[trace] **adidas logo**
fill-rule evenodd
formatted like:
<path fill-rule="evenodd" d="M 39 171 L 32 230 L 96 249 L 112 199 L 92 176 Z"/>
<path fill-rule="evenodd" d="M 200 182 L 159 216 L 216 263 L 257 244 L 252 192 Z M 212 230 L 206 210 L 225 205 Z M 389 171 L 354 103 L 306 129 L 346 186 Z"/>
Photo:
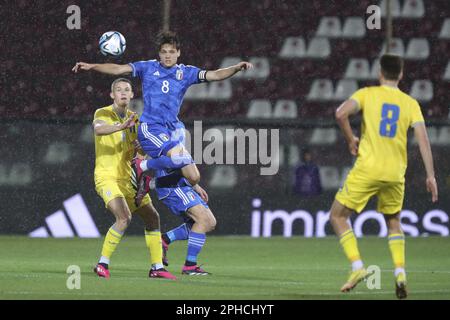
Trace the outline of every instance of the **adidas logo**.
<path fill-rule="evenodd" d="M 67 237 L 73 237 L 77 236 L 83 238 L 96 238 L 101 236 L 91 216 L 87 207 L 80 194 L 76 194 L 63 202 L 66 213 L 62 210 L 57 211 L 46 218 L 46 226 L 38 228 L 29 233 L 29 237 L 35 237 L 46 238 L 51 236 L 56 238 Z"/>
<path fill-rule="evenodd" d="M 153 75 L 157 76 L 161 76 L 160 75 L 159 71 L 157 71 L 153 73 Z"/>

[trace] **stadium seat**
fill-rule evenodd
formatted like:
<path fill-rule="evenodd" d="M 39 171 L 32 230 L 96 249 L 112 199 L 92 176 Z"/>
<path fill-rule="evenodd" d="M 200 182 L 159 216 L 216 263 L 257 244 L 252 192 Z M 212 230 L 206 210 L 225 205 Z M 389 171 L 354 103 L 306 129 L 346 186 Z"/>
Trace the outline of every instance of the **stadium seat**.
<path fill-rule="evenodd" d="M 315 79 L 313 82 L 307 97 L 307 100 L 323 101 L 332 100 L 333 98 L 334 93 L 332 81 L 328 79 Z"/>
<path fill-rule="evenodd" d="M 389 53 L 398 55 L 403 57 L 405 52 L 404 45 L 402 39 L 398 38 L 393 38 L 391 43 L 390 46 L 390 51 Z M 386 42 L 385 42 L 380 53 L 380 56 L 385 53 L 386 53 Z"/>
<path fill-rule="evenodd" d="M 439 38 L 446 39 L 450 39 L 450 18 L 446 18 L 443 23 L 441 29 L 439 36 Z"/>
<path fill-rule="evenodd" d="M 334 100 L 339 100 L 339 101 L 348 99 L 357 89 L 358 91 L 358 85 L 356 81 L 351 79 L 342 79 L 338 81 L 334 95 Z"/>
<path fill-rule="evenodd" d="M 391 5 L 391 16 L 395 18 L 398 17 L 400 17 L 401 13 L 401 9 L 400 2 L 399 0 L 392 0 L 390 1 Z M 379 4 L 380 9 L 381 7 L 381 15 L 382 17 L 386 17 L 386 12 L 387 0 L 382 0 Z"/>
<path fill-rule="evenodd" d="M 338 189 L 340 186 L 340 177 L 339 172 L 337 168 L 333 166 L 319 166 L 319 171 L 322 187 L 325 190 L 331 190 Z"/>
<path fill-rule="evenodd" d="M 375 59 L 372 64 L 370 75 L 370 79 L 374 80 L 379 78 L 379 69 L 380 71 L 379 59 Z"/>
<path fill-rule="evenodd" d="M 65 142 L 53 142 L 48 145 L 47 150 L 43 159 L 44 163 L 53 165 L 54 164 L 61 164 L 67 162 L 70 158 L 72 153 L 70 149 L 71 149 L 69 144 Z"/>
<path fill-rule="evenodd" d="M 232 96 L 232 90 L 231 81 L 229 80 L 225 80 L 223 81 L 219 81 L 211 82 L 209 85 L 208 95 L 208 99 L 213 100 L 227 100 L 231 98 Z"/>
<path fill-rule="evenodd" d="M 352 58 L 348 63 L 344 77 L 346 78 L 355 79 L 362 79 L 360 80 L 368 79 L 370 76 L 370 68 L 369 63 L 367 59 L 360 59 Z"/>
<path fill-rule="evenodd" d="M 257 99 L 250 102 L 247 114 L 247 118 L 253 118 L 251 119 L 260 118 L 271 118 L 272 116 L 272 106 L 269 100 L 259 99 Z"/>
<path fill-rule="evenodd" d="M 281 58 L 303 58 L 306 54 L 306 46 L 303 37 L 289 37 L 284 40 L 284 42 L 282 48 L 280 51 L 279 56 Z"/>
<path fill-rule="evenodd" d="M 349 17 L 345 20 L 342 32 L 342 37 L 349 38 L 362 38 L 365 36 L 366 32 L 366 26 L 364 21 L 363 18 L 359 17 Z"/>
<path fill-rule="evenodd" d="M 208 99 L 208 96 L 209 86 L 207 83 L 203 83 L 193 86 L 191 86 L 187 91 L 184 97 L 184 99 L 189 100 L 203 100 Z"/>
<path fill-rule="evenodd" d="M 296 102 L 292 100 L 278 100 L 275 105 L 274 108 L 273 117 L 276 118 L 297 118 L 297 115 L 298 111 Z"/>
<path fill-rule="evenodd" d="M 245 72 L 241 72 L 245 78 L 255 79 L 259 79 L 263 80 L 267 78 L 269 76 L 270 72 L 270 66 L 268 58 L 264 57 L 251 57 L 248 61 L 254 65 L 253 69 L 251 69 Z"/>
<path fill-rule="evenodd" d="M 316 37 L 312 39 L 311 39 L 309 43 L 307 51 L 306 56 L 312 58 L 323 59 L 328 58 L 331 52 L 331 48 L 329 40 L 326 38 L 320 38 Z"/>
<path fill-rule="evenodd" d="M 298 165 L 300 162 L 300 153 L 298 145 L 292 144 L 288 147 L 289 152 L 288 159 L 288 164 L 290 167 L 294 167 Z"/>
<path fill-rule="evenodd" d="M 422 0 L 405 0 L 404 3 L 401 15 L 404 18 L 422 18 L 425 14 L 425 10 L 424 5 Z"/>
<path fill-rule="evenodd" d="M 409 94 L 414 98 L 418 100 L 418 101 L 425 102 L 429 101 L 433 99 L 433 85 L 431 81 L 429 80 L 415 80 L 413 83 L 412 87 Z"/>
<path fill-rule="evenodd" d="M 430 50 L 428 40 L 425 38 L 414 38 L 409 41 L 406 52 L 405 57 L 405 59 L 416 60 L 423 60 L 428 58 L 429 56 Z"/>
<path fill-rule="evenodd" d="M 309 143 L 312 145 L 327 145 L 334 144 L 337 140 L 337 132 L 335 128 L 315 128 L 312 133 Z"/>
<path fill-rule="evenodd" d="M 450 60 L 449 60 L 446 67 L 443 77 L 444 80 L 450 81 Z"/>
<path fill-rule="evenodd" d="M 8 171 L 5 165 L 1 163 L 0 164 L 0 186 L 3 186 L 8 184 L 9 182 L 9 176 Z"/>
<path fill-rule="evenodd" d="M 90 144 L 93 143 L 94 143 L 94 135 L 93 128 L 91 124 L 87 124 L 89 125 L 85 125 L 80 134 L 79 141 Z"/>
<path fill-rule="evenodd" d="M 209 185 L 214 188 L 232 188 L 236 186 L 238 178 L 236 170 L 233 166 L 229 166 L 219 165 L 214 168 L 213 171 L 210 181 Z"/>
<path fill-rule="evenodd" d="M 450 127 L 448 126 L 444 126 L 440 128 L 439 131 L 437 139 L 436 144 L 441 145 L 450 145 Z"/>
<path fill-rule="evenodd" d="M 318 28 L 316 32 L 316 36 L 321 37 L 337 38 L 341 37 L 342 33 L 341 20 L 337 17 L 322 17 L 319 24 Z"/>

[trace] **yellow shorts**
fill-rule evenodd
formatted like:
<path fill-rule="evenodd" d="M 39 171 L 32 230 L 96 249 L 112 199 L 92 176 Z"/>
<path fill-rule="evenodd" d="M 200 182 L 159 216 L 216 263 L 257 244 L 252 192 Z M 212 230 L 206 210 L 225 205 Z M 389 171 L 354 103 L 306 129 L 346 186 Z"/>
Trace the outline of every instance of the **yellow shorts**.
<path fill-rule="evenodd" d="M 394 214 L 400 212 L 402 208 L 404 197 L 404 182 L 400 182 L 378 181 L 366 178 L 360 174 L 356 173 L 351 170 L 347 177 L 345 182 L 342 188 L 340 188 L 335 197 L 336 200 L 347 208 L 354 210 L 359 213 L 363 210 L 372 196 L 376 195 L 378 199 L 377 206 L 377 211 L 383 214 Z"/>
<path fill-rule="evenodd" d="M 96 190 L 99 195 L 105 203 L 105 207 L 107 208 L 110 201 L 116 198 L 120 197 L 125 199 L 131 212 L 135 212 L 138 208 L 135 204 L 134 198 L 136 193 L 136 191 L 133 187 L 130 181 L 108 180 L 102 180 L 100 181 L 95 181 Z M 147 194 L 143 199 L 141 204 L 139 208 L 151 203 L 151 197 Z"/>

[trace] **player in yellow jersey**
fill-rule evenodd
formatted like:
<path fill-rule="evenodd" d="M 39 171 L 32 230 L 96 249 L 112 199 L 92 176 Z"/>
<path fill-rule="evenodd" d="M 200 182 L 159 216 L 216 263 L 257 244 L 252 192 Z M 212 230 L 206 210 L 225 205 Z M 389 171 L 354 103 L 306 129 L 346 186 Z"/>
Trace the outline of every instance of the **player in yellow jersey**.
<path fill-rule="evenodd" d="M 397 86 L 403 75 L 403 60 L 398 56 L 384 54 L 380 60 L 380 86 L 367 87 L 357 91 L 336 110 L 336 119 L 347 141 L 350 153 L 358 157 L 345 182 L 337 193 L 331 209 L 330 220 L 347 257 L 352 264 L 352 271 L 349 278 L 341 289 L 342 293 L 349 291 L 368 276 L 360 256 L 355 236 L 347 220 L 353 212 L 360 213 L 372 196 L 378 196 L 377 211 L 384 215 L 389 233 L 389 246 L 395 267 L 395 280 L 396 294 L 399 299 L 407 298 L 405 263 L 405 241 L 400 222 L 400 216 L 404 195 L 404 177 L 407 164 L 407 132 L 409 127 L 413 127 L 426 171 L 426 188 L 431 193 L 433 202 L 438 200 L 438 190 L 433 165 L 433 160 L 424 120 L 418 102 L 400 90 Z M 359 112 L 362 112 L 361 140 L 354 136 L 348 117 Z"/>
<path fill-rule="evenodd" d="M 112 105 L 98 109 L 95 113 L 93 123 L 95 135 L 95 151 L 96 155 L 95 170 L 95 184 L 97 193 L 102 197 L 106 206 L 113 214 L 116 220 L 107 232 L 102 249 L 100 260 L 94 270 L 100 277 L 110 278 L 109 265 L 111 256 L 115 250 L 129 224 L 134 213 L 141 217 L 145 225 L 145 240 L 150 252 L 151 262 L 151 268 L 149 272 L 149 277 L 175 279 L 173 275 L 164 269 L 162 262 L 162 250 L 159 215 L 153 205 L 148 194 L 137 207 L 134 200 L 136 191 L 131 181 L 131 161 L 139 149 L 137 141 L 137 119 L 136 114 L 128 109 L 129 103 L 133 97 L 133 93 L 130 80 L 123 78 L 118 78 L 111 85 L 111 97 L 114 101 Z"/>

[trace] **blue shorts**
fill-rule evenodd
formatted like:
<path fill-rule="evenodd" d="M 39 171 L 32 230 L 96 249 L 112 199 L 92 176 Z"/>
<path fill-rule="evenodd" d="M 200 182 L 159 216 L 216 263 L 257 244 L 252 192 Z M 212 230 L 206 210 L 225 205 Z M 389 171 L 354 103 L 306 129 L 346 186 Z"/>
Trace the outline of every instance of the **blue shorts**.
<path fill-rule="evenodd" d="M 174 147 L 184 142 L 184 125 L 180 122 L 174 125 L 168 126 L 158 124 L 154 124 L 140 123 L 138 129 L 138 139 L 141 146 L 145 153 L 151 157 L 156 158 L 162 155 L 166 155 L 167 152 Z"/>
<path fill-rule="evenodd" d="M 205 201 L 203 201 L 197 192 L 194 191 L 192 187 L 188 186 L 173 188 L 169 195 L 161 200 L 169 209 L 172 213 L 178 216 L 183 216 L 187 211 L 190 208 L 197 205 L 202 205 L 208 209 L 209 207 Z"/>

